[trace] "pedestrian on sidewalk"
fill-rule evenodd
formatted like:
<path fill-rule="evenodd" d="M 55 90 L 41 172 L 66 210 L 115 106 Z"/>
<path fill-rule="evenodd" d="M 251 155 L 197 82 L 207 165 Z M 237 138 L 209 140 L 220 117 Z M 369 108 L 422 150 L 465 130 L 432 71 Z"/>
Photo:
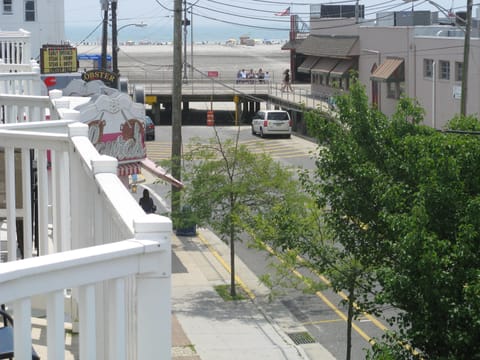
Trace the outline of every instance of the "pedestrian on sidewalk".
<path fill-rule="evenodd" d="M 147 214 L 152 213 L 154 213 L 156 211 L 156 207 L 154 204 L 153 200 L 150 196 L 149 191 L 146 189 L 144 189 L 142 198 L 140 198 L 139 203 L 140 205 Z"/>
<path fill-rule="evenodd" d="M 282 93 L 284 91 L 289 92 L 289 91 L 293 92 L 294 91 L 292 87 L 290 82 L 290 78 L 289 69 L 286 69 L 283 74 L 284 75 L 282 88 L 281 89 Z"/>

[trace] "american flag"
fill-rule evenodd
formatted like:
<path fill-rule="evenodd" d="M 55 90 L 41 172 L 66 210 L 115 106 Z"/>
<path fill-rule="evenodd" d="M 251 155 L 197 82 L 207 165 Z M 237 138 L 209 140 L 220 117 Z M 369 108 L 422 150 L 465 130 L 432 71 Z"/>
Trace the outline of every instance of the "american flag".
<path fill-rule="evenodd" d="M 280 12 L 275 14 L 275 16 L 286 16 L 290 15 L 290 7 L 289 7 L 284 10 Z"/>

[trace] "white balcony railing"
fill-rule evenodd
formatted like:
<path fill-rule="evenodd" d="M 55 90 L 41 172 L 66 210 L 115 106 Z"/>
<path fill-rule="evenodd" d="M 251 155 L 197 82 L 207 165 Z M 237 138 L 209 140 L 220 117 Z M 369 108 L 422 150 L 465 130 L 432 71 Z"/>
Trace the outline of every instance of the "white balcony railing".
<path fill-rule="evenodd" d="M 156 215 L 146 215 L 117 176 L 117 159 L 100 155 L 88 139 L 88 125 L 63 120 L 30 122 L 45 119 L 43 112 L 35 110 L 28 113 L 28 122 L 0 125 L 0 144 L 4 151 L 6 204 L 4 214 L 7 224 L 8 263 L 0 263 L 0 302 L 12 308 L 15 321 L 14 333 L 15 359 L 31 359 L 31 324 L 32 308 L 36 298 L 42 297 L 46 304 L 47 336 L 47 359 L 65 359 L 64 329 L 65 315 L 64 292 L 71 293 L 78 307 L 78 317 L 71 320 L 79 326 L 79 359 L 169 359 L 171 349 L 170 291 L 171 271 L 171 223 L 169 219 Z M 32 208 L 30 181 L 32 157 L 37 165 L 38 189 L 38 249 L 33 249 Z M 16 223 L 17 218 L 23 219 L 24 260 L 16 260 L 18 246 Z M 15 164 L 16 155 L 21 157 L 21 181 L 16 177 Z M 12 98 L 3 96 L 0 100 L 0 107 L 11 106 Z M 21 187 L 22 201 L 17 205 L 15 193 Z M 18 108 L 23 106 L 18 98 Z"/>

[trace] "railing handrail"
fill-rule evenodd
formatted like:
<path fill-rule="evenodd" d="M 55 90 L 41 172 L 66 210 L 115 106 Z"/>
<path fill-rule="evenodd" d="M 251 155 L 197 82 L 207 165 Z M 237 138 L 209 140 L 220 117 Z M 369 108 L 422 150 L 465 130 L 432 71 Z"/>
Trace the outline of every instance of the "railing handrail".
<path fill-rule="evenodd" d="M 0 302 L 12 305 L 15 319 L 14 336 L 15 357 L 19 359 L 31 359 L 31 320 L 32 296 L 41 295 L 46 298 L 47 338 L 48 358 L 60 358 L 65 349 L 64 338 L 64 288 L 75 288 L 72 298 L 78 306 L 78 312 L 71 313 L 80 330 L 80 359 L 131 359 L 170 358 L 171 339 L 170 334 L 171 220 L 158 215 L 146 215 L 116 174 L 118 162 L 115 158 L 99 154 L 88 138 L 88 125 L 80 123 L 60 120 L 43 122 L 0 125 L 0 136 L 5 152 L 8 177 L 12 176 L 14 149 L 22 148 L 22 160 L 31 148 L 38 152 L 38 179 L 43 185 L 48 177 L 56 179 L 52 186 L 53 234 L 40 235 L 41 256 L 0 264 Z M 16 251 L 15 237 L 10 234 L 15 228 L 14 202 L 11 195 L 7 202 L 8 250 Z M 47 174 L 46 163 L 47 148 L 53 153 L 51 174 Z M 40 196 L 39 203 L 39 215 L 48 213 L 47 204 Z M 29 178 L 28 162 L 22 161 L 23 177 Z M 46 230 L 46 218 L 39 217 L 40 233 Z M 50 189 L 39 184 L 39 192 L 44 198 Z M 13 178 L 8 178 L 7 194 L 12 194 Z M 27 216 L 31 211 L 29 204 L 24 214 L 24 222 L 29 224 Z M 55 246 L 52 254 L 48 244 L 44 244 L 44 238 Z M 157 340 L 159 328 L 165 336 Z M 105 298 L 113 302 L 107 309 Z M 31 248 L 26 253 L 31 255 Z"/>
<path fill-rule="evenodd" d="M 155 271 L 161 265 L 148 261 L 141 263 L 143 255 L 166 251 L 168 244 L 157 241 L 131 239 L 113 243 L 46 255 L 12 262 L 0 263 L 0 303 L 8 303 L 22 298 L 26 298 L 41 294 L 95 283 L 136 274 L 142 274 Z M 36 284 L 36 286 L 25 287 L 25 283 Z"/>

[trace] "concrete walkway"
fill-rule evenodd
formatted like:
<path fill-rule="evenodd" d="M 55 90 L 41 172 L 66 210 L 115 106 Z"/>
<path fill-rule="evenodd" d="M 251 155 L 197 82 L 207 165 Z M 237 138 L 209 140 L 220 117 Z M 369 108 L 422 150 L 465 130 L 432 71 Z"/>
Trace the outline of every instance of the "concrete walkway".
<path fill-rule="evenodd" d="M 240 259 L 236 259 L 238 282 L 256 298 L 238 301 L 224 301 L 216 292 L 213 286 L 229 284 L 230 275 L 228 269 L 229 248 L 213 233 L 205 229 L 199 229 L 197 237 L 174 237 L 173 246 L 173 295 L 172 302 L 174 319 L 178 320 L 178 327 L 174 329 L 173 348 L 174 359 L 230 360 L 239 359 L 321 359 L 329 360 L 335 358 L 318 343 L 296 345 L 290 335 L 300 334 L 306 331 L 302 326 L 298 325 L 294 318 L 287 309 L 276 304 L 274 309 L 264 309 L 256 297 L 266 297 L 268 290 L 259 281 L 256 275 L 248 269 Z M 275 315 L 275 321 L 271 315 L 272 310 Z"/>

